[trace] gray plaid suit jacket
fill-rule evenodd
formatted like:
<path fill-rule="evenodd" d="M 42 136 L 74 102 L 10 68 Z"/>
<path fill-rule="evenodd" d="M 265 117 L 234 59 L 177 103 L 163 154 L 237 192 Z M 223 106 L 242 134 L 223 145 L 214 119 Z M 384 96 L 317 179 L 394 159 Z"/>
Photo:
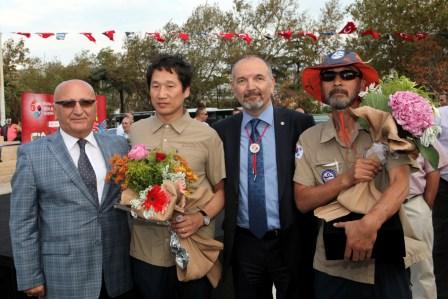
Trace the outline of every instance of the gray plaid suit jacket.
<path fill-rule="evenodd" d="M 45 283 L 47 298 L 66 299 L 70 298 L 97 299 L 100 292 L 103 274 L 107 292 L 112 298 L 132 289 L 129 254 L 129 244 L 130 236 L 126 213 L 113 209 L 113 204 L 118 201 L 121 193 L 119 186 L 113 183 L 105 183 L 101 205 L 91 196 L 69 154 L 61 135 L 57 133 L 21 146 L 18 152 L 17 167 L 12 182 L 10 225 L 13 253 L 19 290 L 25 290 Z M 108 135 L 94 134 L 106 162 L 107 170 L 110 170 L 109 160 L 113 154 L 125 154 L 128 150 L 127 141 L 121 137 Z"/>

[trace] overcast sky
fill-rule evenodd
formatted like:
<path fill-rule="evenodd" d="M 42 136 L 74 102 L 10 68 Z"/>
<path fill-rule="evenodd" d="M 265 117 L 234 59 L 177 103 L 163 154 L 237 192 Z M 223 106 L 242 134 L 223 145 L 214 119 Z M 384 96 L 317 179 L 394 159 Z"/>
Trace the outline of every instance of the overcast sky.
<path fill-rule="evenodd" d="M 72 60 L 76 54 L 83 50 L 89 50 L 95 52 L 102 48 L 109 46 L 115 49 L 120 49 L 122 40 L 126 31 L 137 32 L 152 32 L 159 31 L 169 20 L 181 26 L 191 14 L 194 8 L 203 3 L 214 4 L 216 1 L 196 0 L 70 0 L 0 0 L 0 30 L 3 42 L 10 37 L 18 41 L 21 37 L 11 32 L 65 32 L 69 33 L 64 40 L 59 41 L 52 37 L 45 39 L 33 34 L 26 42 L 26 46 L 30 49 L 32 56 L 36 56 L 45 61 L 59 60 L 66 63 Z M 320 9 L 324 6 L 325 0 L 298 0 L 300 11 L 306 11 L 312 18 L 317 18 L 320 13 Z M 115 42 L 109 40 L 100 33 L 109 30 L 116 30 Z M 219 5 L 222 10 L 230 10 L 232 6 L 232 0 L 220 0 Z M 98 42 L 92 43 L 78 32 L 92 32 Z M 341 5 L 345 5 L 353 0 L 340 0 Z M 252 0 L 251 4 L 259 1 Z"/>

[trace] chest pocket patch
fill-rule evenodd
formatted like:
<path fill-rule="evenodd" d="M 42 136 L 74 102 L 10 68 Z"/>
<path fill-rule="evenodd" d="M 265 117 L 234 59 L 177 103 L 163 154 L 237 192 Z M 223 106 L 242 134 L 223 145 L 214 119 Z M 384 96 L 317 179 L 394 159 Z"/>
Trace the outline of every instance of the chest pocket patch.
<path fill-rule="evenodd" d="M 320 175 L 321 176 L 321 180 L 325 183 L 332 180 L 336 177 L 337 174 L 335 170 L 333 169 L 326 169 L 322 171 Z"/>

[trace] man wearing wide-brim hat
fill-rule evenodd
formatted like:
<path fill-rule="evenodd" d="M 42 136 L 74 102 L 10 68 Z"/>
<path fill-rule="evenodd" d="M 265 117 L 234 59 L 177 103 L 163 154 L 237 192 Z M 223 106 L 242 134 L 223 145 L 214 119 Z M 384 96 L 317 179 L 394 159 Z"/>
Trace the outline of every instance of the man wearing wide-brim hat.
<path fill-rule="evenodd" d="M 408 275 L 405 269 L 402 256 L 392 262 L 373 259 L 372 253 L 380 227 L 396 214 L 407 195 L 409 186 L 409 159 L 404 155 L 384 153 L 385 161 L 382 166 L 379 161 L 365 158 L 367 150 L 372 147 L 373 141 L 368 131 L 360 127 L 350 109 L 359 107 L 361 100 L 358 94 L 371 84 L 378 84 L 379 76 L 375 69 L 366 63 L 354 52 L 340 50 L 326 56 L 321 64 L 306 68 L 302 75 L 302 83 L 305 90 L 314 98 L 331 106 L 332 110 L 329 121 L 310 128 L 301 135 L 296 147 L 295 196 L 296 205 L 300 211 L 307 212 L 334 202 L 340 193 L 361 182 L 374 182 L 381 195 L 374 205 L 365 215 L 353 220 L 336 222 L 334 227 L 345 231 L 346 241 L 340 257 L 331 257 L 326 248 L 334 244 L 324 244 L 324 223 L 320 227 L 314 259 L 316 298 L 382 298 L 411 298 Z"/>

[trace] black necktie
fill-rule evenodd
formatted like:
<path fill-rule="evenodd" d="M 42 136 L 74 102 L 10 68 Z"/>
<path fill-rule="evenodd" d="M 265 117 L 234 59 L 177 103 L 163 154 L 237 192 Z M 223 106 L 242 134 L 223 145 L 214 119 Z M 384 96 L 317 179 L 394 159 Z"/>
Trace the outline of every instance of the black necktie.
<path fill-rule="evenodd" d="M 253 163 L 254 155 L 249 149 L 248 156 L 248 210 L 250 231 L 259 238 L 263 237 L 267 230 L 267 218 L 265 196 L 264 162 L 263 155 L 263 149 L 261 139 L 257 127 L 261 121 L 260 119 L 254 119 L 250 120 L 251 130 L 249 145 L 250 148 L 251 143 L 258 143 L 260 147 L 259 151 L 255 154 L 256 164 L 255 175 L 254 172 L 254 167 Z"/>
<path fill-rule="evenodd" d="M 80 150 L 80 154 L 78 162 L 78 170 L 84 182 L 92 196 L 98 201 L 97 183 L 96 179 L 96 175 L 92 166 L 86 154 L 85 150 L 85 146 L 87 141 L 83 139 L 78 139 L 78 143 Z"/>

